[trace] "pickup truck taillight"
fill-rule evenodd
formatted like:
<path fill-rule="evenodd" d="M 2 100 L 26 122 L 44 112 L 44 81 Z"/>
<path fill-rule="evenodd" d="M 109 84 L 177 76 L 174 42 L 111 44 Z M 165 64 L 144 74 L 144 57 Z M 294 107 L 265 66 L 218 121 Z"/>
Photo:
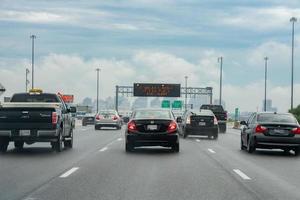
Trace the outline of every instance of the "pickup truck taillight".
<path fill-rule="evenodd" d="M 58 119 L 57 112 L 52 112 L 52 124 L 55 124 L 56 125 L 58 121 Z"/>

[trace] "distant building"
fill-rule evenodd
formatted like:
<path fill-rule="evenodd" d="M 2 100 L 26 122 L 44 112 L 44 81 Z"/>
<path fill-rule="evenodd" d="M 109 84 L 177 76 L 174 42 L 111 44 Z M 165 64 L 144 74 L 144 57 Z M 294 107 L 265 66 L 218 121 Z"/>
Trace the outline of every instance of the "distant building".
<path fill-rule="evenodd" d="M 271 112 L 277 112 L 277 107 L 272 107 L 272 100 L 271 99 L 267 99 L 266 102 L 266 111 Z M 265 102 L 263 99 L 262 106 L 262 111 L 264 111 Z"/>

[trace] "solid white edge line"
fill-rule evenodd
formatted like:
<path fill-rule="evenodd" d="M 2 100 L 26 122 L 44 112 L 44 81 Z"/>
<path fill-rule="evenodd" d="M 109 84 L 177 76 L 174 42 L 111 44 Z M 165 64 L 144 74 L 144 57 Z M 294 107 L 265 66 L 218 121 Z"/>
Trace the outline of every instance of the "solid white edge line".
<path fill-rule="evenodd" d="M 98 151 L 103 152 L 107 150 L 108 148 L 109 147 L 104 147 Z"/>
<path fill-rule="evenodd" d="M 73 173 L 79 169 L 79 167 L 74 167 L 72 168 L 61 175 L 60 178 L 65 178 L 69 176 Z"/>
<path fill-rule="evenodd" d="M 209 148 L 208 151 L 211 153 L 216 153 L 214 150 Z"/>
<path fill-rule="evenodd" d="M 247 180 L 251 180 L 251 178 L 249 177 L 244 173 L 240 170 L 238 169 L 233 169 L 234 172 L 239 175 L 242 179 Z"/>

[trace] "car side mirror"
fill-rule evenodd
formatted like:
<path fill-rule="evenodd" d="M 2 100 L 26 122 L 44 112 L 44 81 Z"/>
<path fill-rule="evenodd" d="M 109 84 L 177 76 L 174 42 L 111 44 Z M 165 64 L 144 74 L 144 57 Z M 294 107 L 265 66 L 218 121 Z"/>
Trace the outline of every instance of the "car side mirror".
<path fill-rule="evenodd" d="M 178 123 L 182 123 L 182 116 L 181 118 L 180 116 L 176 118 L 176 122 Z"/>
<path fill-rule="evenodd" d="M 248 125 L 247 122 L 243 121 L 242 122 L 241 120 L 240 125 L 244 125 L 247 126 Z"/>
<path fill-rule="evenodd" d="M 76 113 L 76 107 L 72 106 L 69 108 L 69 112 L 74 113 Z"/>

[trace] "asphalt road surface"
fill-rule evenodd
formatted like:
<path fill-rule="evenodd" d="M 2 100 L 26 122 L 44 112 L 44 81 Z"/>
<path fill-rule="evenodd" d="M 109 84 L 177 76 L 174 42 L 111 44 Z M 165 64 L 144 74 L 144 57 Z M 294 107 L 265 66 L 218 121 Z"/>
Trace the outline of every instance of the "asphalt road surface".
<path fill-rule="evenodd" d="M 241 200 L 255 199 L 286 200 L 300 199 L 300 157 L 295 157 L 292 152 L 288 156 L 281 151 L 259 150 L 252 155 L 240 150 L 240 131 L 229 128 L 227 134 L 220 134 L 217 141 L 196 137 L 191 137 L 180 140 L 180 153 L 175 153 L 165 148 L 150 148 L 138 149 L 134 152 L 126 153 L 124 149 L 124 130 L 107 129 L 103 130 L 94 130 L 93 126 L 82 127 L 78 126 L 75 131 L 74 148 L 58 153 L 52 151 L 49 144 L 38 143 L 27 147 L 21 151 L 16 151 L 11 143 L 7 154 L 0 154 L 0 200 L 24 199 L 29 200 L 55 200 L 59 199 L 80 200 L 87 199 L 98 200 L 181 200 L 185 199 L 198 200 Z"/>

